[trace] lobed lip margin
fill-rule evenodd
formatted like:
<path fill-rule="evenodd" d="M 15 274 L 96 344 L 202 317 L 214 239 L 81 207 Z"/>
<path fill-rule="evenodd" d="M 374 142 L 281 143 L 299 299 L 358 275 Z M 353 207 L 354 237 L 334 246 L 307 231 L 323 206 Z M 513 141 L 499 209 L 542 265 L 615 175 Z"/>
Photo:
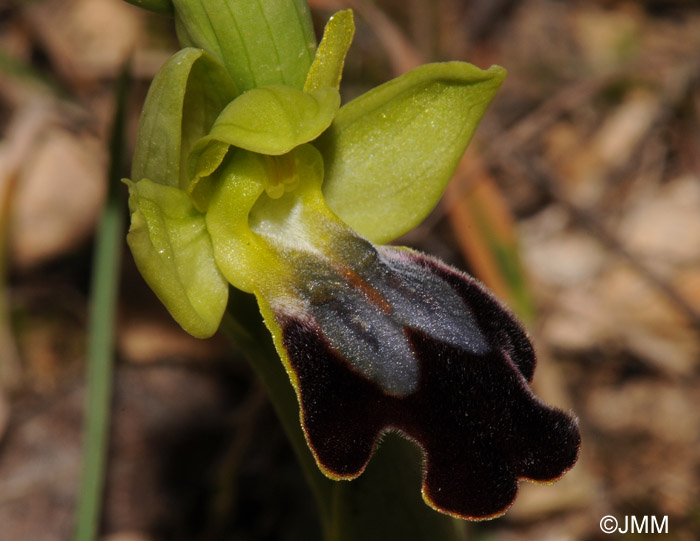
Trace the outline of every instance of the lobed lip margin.
<path fill-rule="evenodd" d="M 354 479 L 363 472 L 382 434 L 393 429 L 417 442 L 424 452 L 425 464 L 422 492 L 427 503 L 438 510 L 457 517 L 479 520 L 501 516 L 515 500 L 520 478 L 543 483 L 556 480 L 574 465 L 579 454 L 580 438 L 576 419 L 560 410 L 545 405 L 532 392 L 528 384 L 534 369 L 534 353 L 527 337 L 510 313 L 474 279 L 422 254 L 393 248 L 382 248 L 383 253 L 409 261 L 448 282 L 475 316 L 482 331 L 493 347 L 481 355 L 437 340 L 422 331 L 406 327 L 404 331 L 420 362 L 420 381 L 416 391 L 406 396 L 394 396 L 356 370 L 328 343 L 315 319 L 279 313 L 275 316 L 281 329 L 283 347 L 296 380 L 304 433 L 319 466 L 326 475 L 334 479 Z"/>

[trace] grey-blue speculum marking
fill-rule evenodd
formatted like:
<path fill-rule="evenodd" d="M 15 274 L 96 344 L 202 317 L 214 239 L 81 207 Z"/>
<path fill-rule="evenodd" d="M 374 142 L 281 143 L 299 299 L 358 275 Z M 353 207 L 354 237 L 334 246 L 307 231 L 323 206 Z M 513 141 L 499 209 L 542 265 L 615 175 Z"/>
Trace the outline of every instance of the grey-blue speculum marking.
<path fill-rule="evenodd" d="M 311 278 L 300 293 L 309 299 L 309 309 L 332 349 L 349 363 L 350 367 L 378 385 L 387 393 L 396 396 L 405 396 L 417 390 L 419 377 L 419 362 L 405 332 L 406 326 L 422 331 L 438 340 L 449 343 L 475 354 L 484 354 L 490 347 L 468 308 L 447 284 L 433 276 L 417 271 L 404 259 L 384 257 L 382 248 L 375 249 L 371 244 L 358 238 L 353 238 L 339 251 L 345 253 L 342 259 L 353 263 L 351 271 L 347 267 L 342 275 L 330 267 L 315 265 L 311 260 L 305 268 Z"/>

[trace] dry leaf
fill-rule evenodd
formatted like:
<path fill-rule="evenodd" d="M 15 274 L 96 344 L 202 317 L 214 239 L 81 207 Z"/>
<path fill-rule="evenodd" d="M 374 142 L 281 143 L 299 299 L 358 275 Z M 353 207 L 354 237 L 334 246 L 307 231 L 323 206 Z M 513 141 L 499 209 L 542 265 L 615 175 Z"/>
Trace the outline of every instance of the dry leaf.
<path fill-rule="evenodd" d="M 79 85 L 107 77 L 113 77 L 118 73 L 137 44 L 142 33 L 140 11 L 124 2 L 109 0 L 46 0 L 41 2 L 32 2 L 26 8 L 27 19 L 45 45 L 46 50 L 65 79 Z"/>
<path fill-rule="evenodd" d="M 475 152 L 469 150 L 460 163 L 455 174 L 446 191 L 446 206 L 451 225 L 460 247 L 474 274 L 482 281 L 500 298 L 515 310 L 526 321 L 532 318 L 533 310 L 524 271 L 521 265 L 518 250 L 518 244 L 512 216 L 507 204 L 493 179 Z"/>
<path fill-rule="evenodd" d="M 106 193 L 106 162 L 103 150 L 98 142 L 88 136 L 77 135 L 59 127 L 52 127 L 38 140 L 24 165 L 14 198 L 10 227 L 11 258 L 16 265 L 22 268 L 32 267 L 73 249 L 87 238 L 93 229 Z"/>

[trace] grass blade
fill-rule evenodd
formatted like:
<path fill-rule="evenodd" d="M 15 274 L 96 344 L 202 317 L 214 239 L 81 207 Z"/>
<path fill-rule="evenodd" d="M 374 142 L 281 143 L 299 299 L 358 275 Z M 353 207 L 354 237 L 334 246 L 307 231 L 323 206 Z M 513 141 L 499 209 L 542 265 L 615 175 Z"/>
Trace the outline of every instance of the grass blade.
<path fill-rule="evenodd" d="M 101 512 L 110 420 L 110 407 L 112 394 L 113 352 L 115 321 L 120 263 L 124 234 L 124 210 L 122 202 L 120 180 L 123 175 L 125 106 L 129 75 L 125 70 L 117 84 L 117 101 L 110 145 L 109 192 L 98 227 L 94 255 L 87 339 L 87 383 L 83 437 L 83 470 L 76 514 L 74 541 L 92 541 L 96 538 Z"/>

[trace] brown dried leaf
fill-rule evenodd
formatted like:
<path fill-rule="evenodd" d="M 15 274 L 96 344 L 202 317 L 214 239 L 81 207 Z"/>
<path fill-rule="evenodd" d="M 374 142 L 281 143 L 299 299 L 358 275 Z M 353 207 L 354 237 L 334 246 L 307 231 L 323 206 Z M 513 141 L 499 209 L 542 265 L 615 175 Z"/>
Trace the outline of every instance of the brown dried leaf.
<path fill-rule="evenodd" d="M 584 206 L 597 204 L 606 196 L 608 187 L 607 178 L 626 166 L 638 156 L 637 151 L 662 113 L 661 101 L 657 95 L 647 91 L 635 89 L 628 93 L 620 105 L 606 116 L 601 126 L 587 139 L 581 134 L 567 130 L 560 126 L 560 130 L 549 135 L 550 155 L 559 157 L 556 168 L 567 182 L 570 196 Z"/>
<path fill-rule="evenodd" d="M 529 320 L 533 315 L 533 308 L 527 287 L 524 271 L 520 263 L 518 251 L 518 243 L 510 210 L 496 183 L 475 152 L 469 150 L 460 163 L 451 182 L 448 186 L 445 196 L 446 206 L 451 225 L 462 252 L 477 277 L 482 281 L 500 298 L 510 306 L 525 320 Z"/>
<path fill-rule="evenodd" d="M 682 176 L 638 195 L 627 210 L 619 226 L 619 237 L 625 241 L 631 251 L 659 269 L 664 270 L 680 265 L 700 262 L 700 178 L 691 176 Z M 695 298 L 696 305 L 700 311 L 700 298 Z"/>
<path fill-rule="evenodd" d="M 30 2 L 26 9 L 27 19 L 45 46 L 46 50 L 65 79 L 78 84 L 116 75 L 119 71 L 138 42 L 142 30 L 139 10 L 125 3 L 111 0 L 47 0 L 40 2 Z"/>
<path fill-rule="evenodd" d="M 420 54 L 396 23 L 372 2 L 367 0 L 347 0 L 347 5 L 355 10 L 373 30 L 389 58 L 391 63 L 393 76 L 398 76 L 422 64 L 423 60 Z"/>
<path fill-rule="evenodd" d="M 118 346 L 122 355 L 131 362 L 140 363 L 145 363 L 167 359 L 195 359 L 200 362 L 223 357 L 229 350 L 228 343 L 215 338 L 206 340 L 197 339 L 186 333 L 173 322 L 155 317 L 136 316 L 125 319 L 119 327 L 118 338 Z"/>
<path fill-rule="evenodd" d="M 22 268 L 28 268 L 73 249 L 89 235 L 99 214 L 106 193 L 105 162 L 104 151 L 98 141 L 88 135 L 77 135 L 59 127 L 53 127 L 48 129 L 36 143 L 24 165 L 13 202 L 13 212 L 10 224 L 10 236 L 11 258 L 16 265 Z"/>

